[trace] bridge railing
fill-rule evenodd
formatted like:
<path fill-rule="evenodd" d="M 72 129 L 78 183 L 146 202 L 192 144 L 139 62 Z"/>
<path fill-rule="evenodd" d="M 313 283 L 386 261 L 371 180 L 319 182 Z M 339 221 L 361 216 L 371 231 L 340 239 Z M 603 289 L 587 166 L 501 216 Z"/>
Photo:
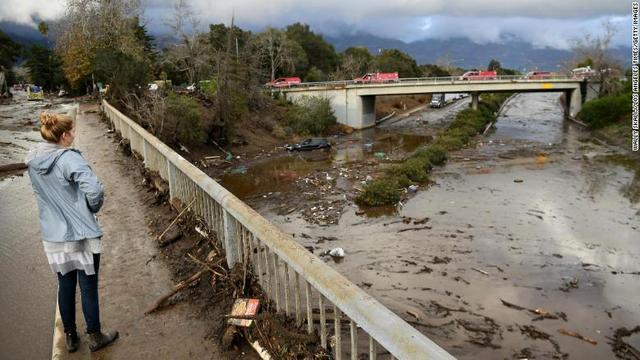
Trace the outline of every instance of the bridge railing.
<path fill-rule="evenodd" d="M 273 91 L 289 91 L 299 89 L 304 89 L 308 90 L 314 88 L 320 88 L 324 89 L 328 88 L 335 89 L 350 87 L 388 86 L 401 85 L 454 84 L 464 84 L 482 82 L 498 82 L 502 81 L 519 82 L 534 82 L 580 80 L 570 76 L 553 74 L 543 76 L 509 75 L 498 75 L 490 79 L 466 80 L 462 80 L 461 76 L 433 77 L 401 78 L 395 81 L 380 83 L 368 83 L 356 82 L 352 80 L 329 81 L 323 82 L 306 82 L 298 84 L 286 88 L 270 89 Z"/>
<path fill-rule="evenodd" d="M 253 269 L 263 290 L 276 307 L 276 311 L 287 315 L 304 331 L 319 334 L 321 346 L 333 351 L 335 359 L 345 358 L 342 351 L 346 346 L 351 359 L 359 359 L 366 353 L 371 360 L 384 357 L 394 359 L 454 359 L 452 356 L 346 278 L 303 247 L 192 164 L 103 99 L 102 109 L 116 130 L 130 142 L 131 149 L 141 155 L 147 168 L 157 173 L 169 183 L 170 198 L 179 200 L 208 225 L 206 231 L 215 233 L 225 251 L 230 267 L 238 262 Z"/>

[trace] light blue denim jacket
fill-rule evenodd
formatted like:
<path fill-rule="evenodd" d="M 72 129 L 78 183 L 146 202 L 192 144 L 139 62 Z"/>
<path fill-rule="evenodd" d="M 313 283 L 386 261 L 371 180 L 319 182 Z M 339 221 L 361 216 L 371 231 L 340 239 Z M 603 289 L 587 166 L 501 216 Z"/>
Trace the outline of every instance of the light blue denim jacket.
<path fill-rule="evenodd" d="M 101 207 L 103 203 L 103 187 L 79 151 L 74 149 L 66 149 L 52 143 L 40 143 L 28 153 L 25 161 L 38 205 L 42 239 L 51 242 L 75 241 L 102 237 L 102 231 L 94 215 Z"/>

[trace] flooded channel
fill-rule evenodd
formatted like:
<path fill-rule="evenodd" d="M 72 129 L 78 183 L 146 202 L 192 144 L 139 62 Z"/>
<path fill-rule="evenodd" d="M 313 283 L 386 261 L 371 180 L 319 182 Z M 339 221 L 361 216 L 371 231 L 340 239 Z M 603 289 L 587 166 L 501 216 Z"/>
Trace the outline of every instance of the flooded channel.
<path fill-rule="evenodd" d="M 414 148 L 410 139 L 401 138 L 402 134 L 417 134 L 429 141 L 429 126 L 445 123 L 455 108 L 417 113 L 399 122 L 372 130 L 374 135 L 359 133 L 359 138 L 341 139 L 328 159 L 297 168 L 295 160 L 288 160 L 292 185 L 316 173 L 325 173 L 328 180 L 319 186 L 329 187 L 317 196 L 344 199 L 334 223 L 310 223 L 303 204 L 283 213 L 276 202 L 288 201 L 286 197 L 259 197 L 261 191 L 279 193 L 296 187 L 274 181 L 252 194 L 261 200 L 249 202 L 287 233 L 317 254 L 336 247 L 343 247 L 347 255 L 339 264 L 325 258 L 334 267 L 459 359 L 538 358 L 603 359 L 615 357 L 609 339 L 619 327 L 633 328 L 640 323 L 640 268 L 640 216 L 638 167 L 609 147 L 592 142 L 588 133 L 564 120 L 557 93 L 515 95 L 505 106 L 493 133 L 481 139 L 476 147 L 454 153 L 446 166 L 435 170 L 432 176 L 434 183 L 429 189 L 422 189 L 392 214 L 369 218 L 350 202 L 352 187 L 359 186 L 367 172 L 357 166 L 376 159 L 376 152 L 390 159 Z M 253 177 L 261 176 L 272 167 L 267 160 Z M 243 181 L 237 177 L 224 179 L 223 184 L 233 189 L 232 181 Z M 626 339 L 635 346 L 640 345 L 640 337 Z M 569 333 L 578 333 L 592 342 L 572 337 Z M 380 146 L 384 148 L 368 149 L 371 142 Z M 394 140 L 385 145 L 384 136 Z M 429 119 L 440 116 L 440 123 Z"/>
<path fill-rule="evenodd" d="M 28 175 L 14 175 L 0 180 L 0 274 L 0 351 L 0 359 L 43 359 L 51 356 L 54 319 L 56 302 L 56 281 L 48 266 L 40 238 L 37 206 Z M 55 112 L 65 112 L 65 105 L 46 102 L 27 102 L 25 94 L 18 91 L 10 104 L 0 105 L 0 164 L 4 165 L 14 163 L 22 162 L 29 148 L 36 142 L 41 141 L 38 125 L 40 112 L 46 109 Z"/>

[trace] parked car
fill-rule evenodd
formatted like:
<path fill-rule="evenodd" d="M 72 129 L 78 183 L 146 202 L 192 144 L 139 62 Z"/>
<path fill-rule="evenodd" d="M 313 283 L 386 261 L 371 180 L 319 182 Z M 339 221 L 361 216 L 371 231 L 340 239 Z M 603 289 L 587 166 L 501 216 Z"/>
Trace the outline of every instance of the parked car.
<path fill-rule="evenodd" d="M 546 79 L 550 79 L 553 75 L 554 74 L 548 71 L 530 71 L 532 72 L 528 72 L 525 76 L 526 79 L 535 80 Z"/>
<path fill-rule="evenodd" d="M 303 142 L 295 144 L 289 144 L 285 145 L 285 149 L 289 151 L 303 151 L 319 149 L 327 149 L 331 147 L 331 145 L 326 139 L 322 138 L 312 138 L 301 141 Z"/>
<path fill-rule="evenodd" d="M 301 84 L 301 79 L 298 77 L 281 77 L 283 78 L 278 78 L 265 84 L 265 87 L 270 88 L 285 88 L 295 86 L 299 84 Z"/>
<path fill-rule="evenodd" d="M 495 71 L 469 71 L 460 76 L 459 80 L 493 80 L 497 79 L 497 72 Z"/>

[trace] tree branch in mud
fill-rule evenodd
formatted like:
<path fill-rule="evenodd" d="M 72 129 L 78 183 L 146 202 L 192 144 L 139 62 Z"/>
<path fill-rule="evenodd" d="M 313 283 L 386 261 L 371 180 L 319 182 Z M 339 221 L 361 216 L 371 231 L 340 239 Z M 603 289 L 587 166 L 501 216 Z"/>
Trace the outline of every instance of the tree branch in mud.
<path fill-rule="evenodd" d="M 608 337 L 606 339 L 611 340 L 610 344 L 612 345 L 613 351 L 617 357 L 624 359 L 633 359 L 640 360 L 640 351 L 628 343 L 623 340 L 624 337 L 628 337 L 636 333 L 640 332 L 640 326 L 636 326 L 634 329 L 628 330 L 624 327 L 617 329 L 614 334 L 614 338 Z"/>
<path fill-rule="evenodd" d="M 162 238 L 167 232 L 179 219 L 191 206 L 195 201 L 195 199 L 194 199 L 183 209 L 169 225 L 156 239 L 159 243 L 162 239 Z"/>
<path fill-rule="evenodd" d="M 582 334 L 573 331 L 562 328 L 557 331 L 561 334 L 577 338 L 593 345 L 597 345 L 597 341 L 589 337 L 581 335 Z"/>
<path fill-rule="evenodd" d="M 174 288 L 166 294 L 161 297 L 151 306 L 146 310 L 144 314 L 147 315 L 159 309 L 169 298 L 190 285 L 200 279 L 202 275 L 207 271 L 202 270 L 192 275 L 190 278 L 185 280 L 174 286 Z"/>
<path fill-rule="evenodd" d="M 508 302 L 500 298 L 500 300 L 504 306 L 517 310 L 525 310 L 533 314 L 538 315 L 538 317 L 534 318 L 533 321 L 541 320 L 546 319 L 561 319 L 567 322 L 567 315 L 563 312 L 551 313 L 543 309 L 538 308 L 534 309 L 528 308 Z"/>

